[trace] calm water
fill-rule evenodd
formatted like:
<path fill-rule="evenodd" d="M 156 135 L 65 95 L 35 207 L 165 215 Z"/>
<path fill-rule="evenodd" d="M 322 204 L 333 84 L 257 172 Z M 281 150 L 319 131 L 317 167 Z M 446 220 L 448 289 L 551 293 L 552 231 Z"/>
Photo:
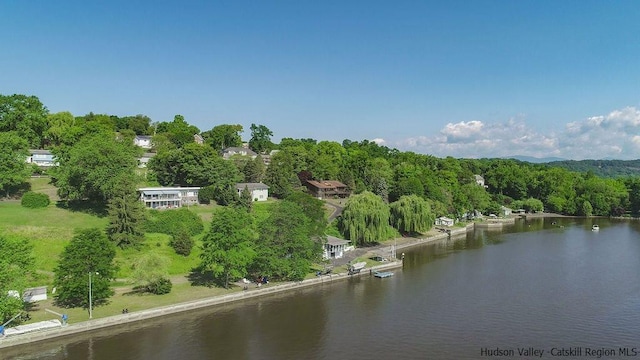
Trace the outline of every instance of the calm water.
<path fill-rule="evenodd" d="M 559 219 L 535 219 L 498 231 L 481 230 L 461 238 L 406 250 L 405 269 L 386 279 L 364 277 L 307 290 L 179 315 L 139 324 L 6 351 L 0 357 L 14 359 L 261 359 L 479 359 L 481 347 L 513 349 L 534 346 L 546 350 L 545 358 L 552 358 L 548 351 L 554 347 L 616 348 L 623 346 L 640 348 L 640 222 L 598 220 L 600 232 L 590 231 L 593 220 Z"/>

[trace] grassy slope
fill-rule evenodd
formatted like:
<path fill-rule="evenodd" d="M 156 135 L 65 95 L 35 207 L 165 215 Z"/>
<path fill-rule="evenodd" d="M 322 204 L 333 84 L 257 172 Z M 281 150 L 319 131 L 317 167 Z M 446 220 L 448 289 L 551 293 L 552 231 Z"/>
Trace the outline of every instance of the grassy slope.
<path fill-rule="evenodd" d="M 53 273 L 60 254 L 73 236 L 75 230 L 94 227 L 105 228 L 109 220 L 97 216 L 60 208 L 53 204 L 46 208 L 40 209 L 23 208 L 18 201 L 0 201 L 0 233 L 5 235 L 26 238 L 34 245 L 34 256 L 36 260 L 36 268 L 42 275 L 31 286 L 48 285 L 52 290 Z M 185 278 L 191 270 L 199 264 L 200 245 L 204 233 L 195 237 L 195 246 L 190 256 L 186 257 L 175 254 L 174 250 L 169 246 L 170 236 L 164 234 L 146 233 L 142 249 L 138 250 L 129 249 L 125 250 L 118 249 L 115 261 L 119 267 L 117 278 L 122 279 L 129 278 L 132 271 L 131 266 L 139 256 L 150 251 L 158 252 L 171 260 L 169 272 L 173 279 L 185 279 L 181 281 L 174 280 L 174 290 L 169 294 L 160 296 L 147 294 L 133 295 L 130 282 L 117 281 L 114 285 L 116 295 L 110 299 L 108 304 L 94 308 L 94 318 L 118 314 L 123 307 L 133 311 L 242 290 L 236 286 L 229 290 L 191 285 Z M 63 309 L 56 307 L 50 295 L 49 300 L 37 303 L 31 311 L 32 321 L 39 321 L 52 318 L 52 315 L 44 311 L 45 308 L 68 314 L 73 321 L 85 320 L 87 316 L 86 309 L 75 308 L 71 309 Z M 200 205 L 189 209 L 199 215 L 205 223 L 205 232 L 207 231 L 216 205 Z M 31 182 L 33 191 L 48 193 L 54 200 L 55 188 L 48 183 L 48 178 L 32 178 Z M 268 215 L 268 210 L 276 201 L 253 203 L 253 210 L 258 222 L 264 220 Z"/>

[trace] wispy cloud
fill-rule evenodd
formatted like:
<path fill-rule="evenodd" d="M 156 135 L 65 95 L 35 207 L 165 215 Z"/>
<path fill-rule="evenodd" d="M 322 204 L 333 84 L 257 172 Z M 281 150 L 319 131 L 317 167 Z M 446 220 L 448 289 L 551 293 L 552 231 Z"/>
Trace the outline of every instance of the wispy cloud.
<path fill-rule="evenodd" d="M 438 134 L 431 136 L 417 136 L 386 143 L 400 149 L 431 154 L 442 157 L 447 156 L 475 158 L 486 157 L 503 157 L 517 154 L 538 157 L 562 157 L 570 159 L 598 159 L 608 157 L 623 159 L 633 159 L 640 158 L 640 111 L 634 107 L 627 107 L 620 110 L 615 110 L 607 115 L 592 116 L 584 120 L 567 123 L 560 131 L 547 134 L 540 133 L 527 124 L 523 115 L 498 123 L 487 123 L 477 120 L 447 124 Z"/>

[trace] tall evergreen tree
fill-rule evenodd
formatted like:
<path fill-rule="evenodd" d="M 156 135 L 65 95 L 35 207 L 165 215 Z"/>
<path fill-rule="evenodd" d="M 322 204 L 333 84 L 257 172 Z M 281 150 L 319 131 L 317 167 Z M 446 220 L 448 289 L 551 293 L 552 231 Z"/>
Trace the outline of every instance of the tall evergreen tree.
<path fill-rule="evenodd" d="M 251 191 L 245 186 L 246 187 L 242 190 L 238 200 L 238 203 L 240 207 L 245 209 L 247 212 L 251 212 L 253 201 L 251 193 Z"/>
<path fill-rule="evenodd" d="M 113 194 L 108 203 L 108 210 L 109 224 L 107 228 L 107 233 L 110 239 L 118 246 L 122 248 L 133 247 L 137 249 L 144 239 L 143 225 L 145 218 L 145 210 L 143 205 L 139 200 L 135 188 L 135 183 L 130 176 L 124 176 L 117 181 L 112 194 Z"/>

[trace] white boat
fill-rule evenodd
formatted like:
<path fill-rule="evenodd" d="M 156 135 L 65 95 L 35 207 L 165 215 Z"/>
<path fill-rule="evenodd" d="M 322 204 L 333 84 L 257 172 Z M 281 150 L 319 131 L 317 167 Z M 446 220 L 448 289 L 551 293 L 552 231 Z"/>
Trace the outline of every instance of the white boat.
<path fill-rule="evenodd" d="M 599 225 L 593 225 L 592 227 L 592 231 L 599 231 Z"/>
<path fill-rule="evenodd" d="M 366 262 L 358 262 L 348 267 L 348 273 L 349 275 L 361 273 L 359 272 L 366 266 Z"/>

